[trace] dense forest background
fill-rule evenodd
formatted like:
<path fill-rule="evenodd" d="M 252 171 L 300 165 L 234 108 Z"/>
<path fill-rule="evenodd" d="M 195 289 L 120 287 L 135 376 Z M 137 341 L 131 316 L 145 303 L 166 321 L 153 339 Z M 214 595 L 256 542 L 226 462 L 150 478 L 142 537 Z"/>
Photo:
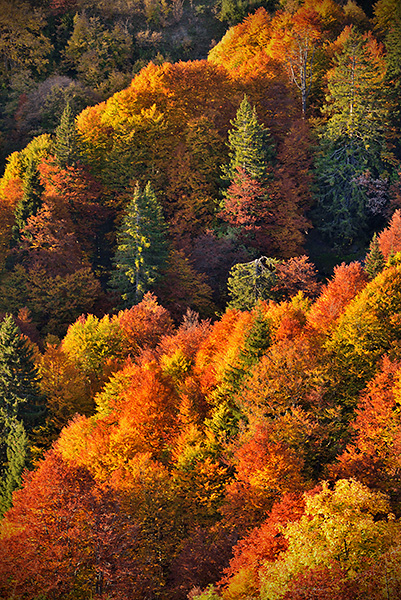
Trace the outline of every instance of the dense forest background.
<path fill-rule="evenodd" d="M 0 187 L 0 596 L 6 600 L 113 599 L 328 600 L 395 599 L 401 597 L 400 455 L 401 171 L 401 6 L 397 0 L 378 0 L 375 4 L 321 0 L 187 2 L 180 0 L 45 0 L 35 3 L 0 0 L 1 158 L 4 167 Z"/>

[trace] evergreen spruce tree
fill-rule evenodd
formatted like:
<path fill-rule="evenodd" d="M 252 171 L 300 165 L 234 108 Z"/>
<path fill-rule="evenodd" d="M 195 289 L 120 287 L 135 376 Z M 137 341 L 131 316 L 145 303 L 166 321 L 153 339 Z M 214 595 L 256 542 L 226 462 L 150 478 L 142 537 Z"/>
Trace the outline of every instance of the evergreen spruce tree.
<path fill-rule="evenodd" d="M 12 492 L 19 486 L 22 471 L 25 465 L 27 453 L 27 438 L 23 422 L 24 416 L 24 406 L 37 406 L 40 396 L 37 386 L 37 371 L 34 363 L 32 350 L 22 336 L 11 315 L 6 315 L 0 326 L 0 453 L 1 457 L 0 472 L 0 510 L 5 510 L 10 506 Z"/>
<path fill-rule="evenodd" d="M 244 348 L 240 351 L 240 361 L 245 375 L 251 366 L 257 363 L 261 357 L 265 354 L 271 342 L 270 324 L 264 317 L 259 301 L 255 307 L 255 319 L 250 330 L 246 336 Z"/>
<path fill-rule="evenodd" d="M 222 227 L 223 231 L 230 231 L 237 239 L 239 244 L 255 249 L 259 253 L 264 253 L 269 235 L 266 229 L 266 224 L 272 220 L 272 202 L 268 192 L 268 184 L 271 178 L 271 165 L 274 154 L 274 148 L 269 132 L 258 120 L 255 107 L 251 106 L 245 95 L 238 109 L 235 119 L 231 122 L 232 128 L 228 133 L 229 163 L 223 167 L 222 181 L 224 185 L 221 191 L 222 199 L 218 216 L 227 224 Z"/>
<path fill-rule="evenodd" d="M 365 269 L 370 279 L 374 279 L 384 268 L 385 264 L 385 260 L 382 252 L 381 252 L 376 234 L 375 233 L 369 247 L 369 251 L 365 259 Z"/>
<path fill-rule="evenodd" d="M 236 365 L 230 366 L 224 376 L 222 383 L 213 392 L 211 400 L 214 404 L 210 418 L 204 421 L 208 428 L 220 439 L 230 439 L 239 432 L 239 422 L 243 417 L 238 400 L 238 396 L 243 388 L 246 380 L 250 375 L 252 368 L 266 352 L 271 343 L 270 326 L 268 322 L 264 317 L 259 305 L 255 306 L 255 319 L 246 336 L 244 347 L 239 353 Z"/>
<path fill-rule="evenodd" d="M 36 404 L 39 397 L 37 386 L 37 371 L 34 362 L 32 349 L 27 343 L 16 325 L 12 316 L 8 314 L 0 325 L 0 422 L 7 424 L 20 414 L 21 406 L 25 404 Z"/>
<path fill-rule="evenodd" d="M 342 50 L 335 58 L 335 66 L 329 74 L 327 104 L 324 109 L 329 118 L 322 131 L 320 147 L 316 155 L 316 175 L 318 206 L 315 215 L 319 228 L 335 245 L 345 247 L 357 239 L 365 239 L 369 231 L 369 220 L 368 201 L 366 191 L 358 181 L 359 177 L 369 171 L 374 180 L 382 176 L 386 179 L 392 168 L 391 161 L 383 150 L 386 146 L 385 140 L 387 116 L 382 87 L 385 74 L 385 67 L 379 48 L 372 39 L 357 32 L 354 28 L 350 27 L 342 34 Z"/>
<path fill-rule="evenodd" d="M 139 302 L 147 291 L 159 281 L 163 270 L 166 266 L 168 255 L 168 248 L 166 238 L 166 227 L 161 207 L 149 182 L 143 192 L 137 185 L 132 199 L 127 208 L 120 227 L 117 233 L 117 248 L 114 259 L 115 269 L 110 283 L 121 295 L 124 305 L 128 307 Z"/>
<path fill-rule="evenodd" d="M 59 165 L 64 168 L 64 167 L 73 165 L 77 160 L 78 156 L 77 145 L 77 137 L 75 123 L 75 118 L 69 103 L 67 103 L 61 117 L 59 126 L 55 129 L 55 138 L 53 144 L 53 151 Z"/>
<path fill-rule="evenodd" d="M 390 108 L 389 113 L 389 119 L 394 132 L 393 144 L 395 145 L 398 158 L 401 158 L 401 142 L 400 138 L 401 126 L 401 3 L 397 0 L 378 0 L 374 6 L 376 28 L 379 29 L 383 36 L 386 49 L 385 58 L 387 67 L 384 88 L 385 98 Z"/>
<path fill-rule="evenodd" d="M 258 120 L 255 107 L 252 108 L 246 96 L 245 95 L 238 109 L 235 119 L 231 123 L 233 127 L 228 134 L 229 155 L 230 159 L 229 164 L 223 168 L 223 179 L 229 183 L 233 181 L 239 169 L 243 169 L 246 175 L 260 182 L 262 182 L 268 178 L 270 165 L 274 155 L 274 149 L 271 137 L 268 131 Z"/>
<path fill-rule="evenodd" d="M 27 219 L 31 216 L 36 214 L 42 205 L 42 195 L 44 188 L 41 183 L 40 176 L 34 161 L 30 161 L 26 169 L 23 181 L 23 194 L 21 199 L 17 204 L 15 210 L 15 224 L 13 228 L 13 237 L 14 241 L 18 240 L 20 236 L 20 230 L 25 226 Z"/>
<path fill-rule="evenodd" d="M 5 439 L 5 443 L 7 460 L 3 470 L 3 474 L 0 483 L 0 515 L 3 515 L 12 505 L 12 495 L 14 491 L 20 487 L 22 474 L 23 470 L 26 465 L 28 446 L 28 440 L 23 423 L 18 418 L 13 418 L 6 427 L 7 435 Z"/>

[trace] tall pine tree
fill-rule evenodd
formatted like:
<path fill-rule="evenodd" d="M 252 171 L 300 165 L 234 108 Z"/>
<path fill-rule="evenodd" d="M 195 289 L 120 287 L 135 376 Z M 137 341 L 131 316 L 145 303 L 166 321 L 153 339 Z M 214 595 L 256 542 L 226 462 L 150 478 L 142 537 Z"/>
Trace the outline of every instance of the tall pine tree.
<path fill-rule="evenodd" d="M 378 239 L 375 233 L 370 243 L 369 250 L 365 258 L 365 263 L 364 268 L 370 279 L 374 279 L 385 267 L 385 260 L 383 254 L 380 249 Z"/>
<path fill-rule="evenodd" d="M 228 134 L 229 155 L 230 159 L 229 163 L 223 167 L 223 180 L 227 186 L 222 191 L 223 201 L 218 216 L 232 228 L 239 243 L 255 248 L 258 253 L 266 252 L 266 242 L 269 238 L 266 228 L 272 219 L 272 202 L 268 193 L 267 185 L 271 178 L 272 163 L 274 148 L 269 132 L 258 120 L 255 107 L 252 108 L 246 96 L 244 96 Z"/>
<path fill-rule="evenodd" d="M 166 266 L 168 255 L 168 247 L 166 239 L 166 226 L 161 207 L 149 182 L 143 191 L 137 185 L 132 199 L 127 208 L 120 227 L 117 233 L 117 248 L 114 259 L 115 269 L 111 279 L 111 286 L 121 294 L 124 306 L 128 307 L 139 302 L 147 291 L 151 289 L 160 279 L 163 270 Z"/>
<path fill-rule="evenodd" d="M 384 87 L 385 97 L 390 107 L 389 116 L 390 122 L 394 132 L 394 142 L 398 158 L 401 158 L 401 144 L 400 140 L 401 122 L 401 3 L 397 0 L 379 0 L 375 3 L 374 10 L 376 27 L 383 36 L 384 42 L 386 48 L 385 59 L 387 67 Z"/>

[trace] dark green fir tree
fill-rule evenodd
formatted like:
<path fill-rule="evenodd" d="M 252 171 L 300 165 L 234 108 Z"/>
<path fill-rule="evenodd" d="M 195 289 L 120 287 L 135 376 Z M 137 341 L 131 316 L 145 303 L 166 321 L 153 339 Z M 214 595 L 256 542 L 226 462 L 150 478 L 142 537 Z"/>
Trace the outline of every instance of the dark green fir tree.
<path fill-rule="evenodd" d="M 6 423 L 20 415 L 23 405 L 36 405 L 40 396 L 37 386 L 38 373 L 34 363 L 33 353 L 32 349 L 22 335 L 12 316 L 7 314 L 0 325 L 0 421 Z"/>
<path fill-rule="evenodd" d="M 385 59 L 387 67 L 385 80 L 383 88 L 384 94 L 389 107 L 389 118 L 394 135 L 392 140 L 398 159 L 401 158 L 401 138 L 400 134 L 401 130 L 401 2 L 398 0 L 379 0 L 374 4 L 375 22 L 376 29 L 380 32 L 386 48 Z"/>
<path fill-rule="evenodd" d="M 109 284 L 120 293 L 123 302 L 123 306 L 128 307 L 138 303 L 144 295 L 148 291 L 160 280 L 167 263 L 168 253 L 168 245 L 166 239 L 166 226 L 161 207 L 149 182 L 142 192 L 138 184 L 134 191 L 133 197 L 126 210 L 120 227 L 117 233 L 117 247 L 114 259 L 115 269 Z"/>
<path fill-rule="evenodd" d="M 57 161 L 61 167 L 71 166 L 78 160 L 77 140 L 77 136 L 75 124 L 75 118 L 69 102 L 67 103 L 61 117 L 59 126 L 55 129 L 55 138 L 53 144 L 53 151 Z"/>
<path fill-rule="evenodd" d="M 376 234 L 375 233 L 369 247 L 369 251 L 366 256 L 364 268 L 368 275 L 370 279 L 374 279 L 384 268 L 385 264 L 385 260 L 382 252 L 381 252 Z"/>
<path fill-rule="evenodd" d="M 28 438 L 22 421 L 16 418 L 12 418 L 5 428 L 6 435 L 5 440 L 6 459 L 0 483 L 0 516 L 4 514 L 12 505 L 12 495 L 14 491 L 20 487 L 22 474 L 27 462 L 28 448 Z"/>
<path fill-rule="evenodd" d="M 386 149 L 386 135 L 388 123 L 388 113 L 383 86 L 385 75 L 385 68 L 380 48 L 369 36 L 362 35 L 355 28 L 351 27 L 344 31 L 341 49 L 334 58 L 334 66 L 328 76 L 328 94 L 324 112 L 328 119 L 322 129 L 320 145 L 316 154 L 315 168 L 318 206 L 315 212 L 315 223 L 323 233 L 335 246 L 345 247 L 356 241 L 364 241 L 369 234 L 370 218 L 366 189 L 359 183 L 359 178 L 368 171 L 373 179 L 384 178 L 390 180 L 395 173 L 392 165 L 393 159 Z"/>
<path fill-rule="evenodd" d="M 15 242 L 19 239 L 21 230 L 25 225 L 29 217 L 36 214 L 42 205 L 42 196 L 44 188 L 41 182 L 39 173 L 35 161 L 30 161 L 25 171 L 23 182 L 23 194 L 21 199 L 17 204 L 15 210 L 15 224 L 13 228 L 13 238 Z"/>
<path fill-rule="evenodd" d="M 28 426 L 32 425 L 32 416 L 41 399 L 37 384 L 38 374 L 34 362 L 32 349 L 22 335 L 15 323 L 12 315 L 7 314 L 0 325 L 0 453 L 1 457 L 0 472 L 1 479 L 0 488 L 0 507 L 2 511 L 9 507 L 13 490 L 19 486 L 21 474 L 26 462 L 28 442 L 24 424 L 25 420 Z"/>
<path fill-rule="evenodd" d="M 254 310 L 255 318 L 246 336 L 244 346 L 239 352 L 235 365 L 231 365 L 227 370 L 220 385 L 213 392 L 210 399 L 214 405 L 210 418 L 205 421 L 206 426 L 220 439 L 230 439 L 239 432 L 239 424 L 243 416 L 239 399 L 241 391 L 252 372 L 252 368 L 266 352 L 271 342 L 270 325 L 264 317 L 259 303 L 257 303 Z"/>

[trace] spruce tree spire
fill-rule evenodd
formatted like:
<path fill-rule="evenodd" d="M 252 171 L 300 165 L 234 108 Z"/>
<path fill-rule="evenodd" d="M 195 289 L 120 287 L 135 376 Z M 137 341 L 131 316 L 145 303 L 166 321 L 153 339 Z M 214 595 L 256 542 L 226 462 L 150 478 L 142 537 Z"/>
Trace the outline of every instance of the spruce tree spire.
<path fill-rule="evenodd" d="M 4 514 L 12 505 L 12 495 L 14 491 L 20 487 L 22 474 L 27 461 L 28 440 L 23 423 L 18 418 L 13 418 L 5 429 L 7 433 L 5 441 L 7 461 L 0 482 L 0 516 Z"/>
<path fill-rule="evenodd" d="M 269 166 L 274 154 L 273 144 L 269 132 L 263 125 L 259 123 L 255 107 L 251 107 L 246 94 L 239 107 L 235 118 L 231 123 L 233 127 L 228 134 L 228 140 L 230 161 L 228 165 L 223 168 L 224 178 L 227 182 L 232 182 L 239 169 L 243 169 L 247 175 L 261 182 L 267 178 L 269 174 Z"/>
<path fill-rule="evenodd" d="M 67 102 L 61 117 L 59 126 L 55 129 L 55 137 L 53 145 L 53 150 L 56 157 L 57 161 L 61 167 L 71 166 L 78 159 L 77 144 L 77 137 L 75 125 L 75 119 L 69 102 Z"/>
<path fill-rule="evenodd" d="M 114 260 L 116 268 L 111 280 L 111 286 L 117 289 L 127 307 L 138 303 L 146 292 L 160 279 L 162 269 L 166 266 L 168 251 L 166 239 L 166 226 L 161 207 L 149 182 L 143 191 L 136 185 L 133 197 L 127 208 L 121 225 L 117 233 L 117 248 Z"/>
<path fill-rule="evenodd" d="M 21 199 L 17 204 L 15 210 L 15 224 L 13 228 L 13 237 L 16 242 L 19 238 L 21 229 L 25 226 L 27 219 L 31 216 L 36 214 L 42 205 L 42 195 L 44 188 L 40 180 L 40 176 L 35 161 L 30 161 L 25 172 L 23 182 L 23 194 Z"/>
<path fill-rule="evenodd" d="M 22 414 L 22 406 L 26 404 L 36 405 L 40 396 L 37 387 L 37 371 L 34 363 L 32 351 L 14 321 L 12 315 L 7 314 L 0 325 L 0 467 L 0 514 L 11 506 L 12 493 L 20 484 L 22 471 L 26 463 L 27 449 L 28 444 L 24 426 L 21 418 Z"/>
<path fill-rule="evenodd" d="M 365 261 L 365 270 L 368 275 L 370 279 L 374 279 L 384 268 L 385 264 L 385 260 L 383 254 L 380 249 L 379 244 L 376 233 L 375 233 L 373 237 L 369 247 L 369 251 L 366 256 Z"/>
<path fill-rule="evenodd" d="M 390 153 L 382 149 L 386 147 L 385 128 L 388 121 L 383 86 L 385 75 L 385 66 L 380 46 L 368 35 L 362 35 L 353 27 L 346 27 L 341 37 L 342 41 L 341 48 L 334 57 L 334 66 L 328 74 L 328 90 L 327 103 L 323 110 L 329 117 L 322 130 L 320 145 L 315 157 L 316 188 L 318 200 L 318 205 L 315 211 L 316 221 L 321 232 L 338 246 L 344 247 L 356 241 L 363 240 L 369 232 L 369 209 L 366 189 L 360 184 L 359 177 L 369 171 L 373 179 L 384 177 L 393 178 L 395 174 Z"/>
<path fill-rule="evenodd" d="M 36 381 L 37 377 L 37 371 L 34 363 L 32 350 L 28 345 L 14 321 L 12 315 L 7 314 L 0 326 L 0 422 L 7 422 L 18 416 L 18 410 L 20 406 L 25 403 L 36 403 L 38 396 Z"/>

